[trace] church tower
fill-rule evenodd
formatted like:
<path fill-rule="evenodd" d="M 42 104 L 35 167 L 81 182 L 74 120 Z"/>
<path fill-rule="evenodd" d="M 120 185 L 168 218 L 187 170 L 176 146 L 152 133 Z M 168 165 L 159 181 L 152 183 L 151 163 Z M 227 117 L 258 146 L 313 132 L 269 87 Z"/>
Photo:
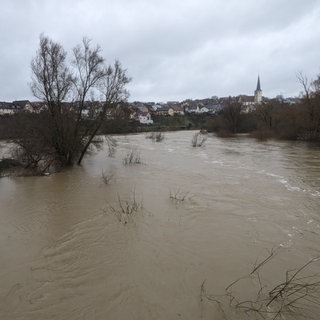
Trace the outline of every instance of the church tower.
<path fill-rule="evenodd" d="M 262 102 L 262 92 L 260 82 L 260 78 L 258 75 L 257 86 L 257 87 L 254 93 L 254 100 L 255 104 L 261 104 Z"/>

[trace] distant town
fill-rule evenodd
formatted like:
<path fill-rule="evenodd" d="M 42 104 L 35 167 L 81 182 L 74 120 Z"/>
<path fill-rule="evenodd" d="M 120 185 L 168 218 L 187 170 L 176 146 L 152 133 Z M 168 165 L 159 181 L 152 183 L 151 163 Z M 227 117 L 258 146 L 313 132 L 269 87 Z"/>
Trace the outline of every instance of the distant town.
<path fill-rule="evenodd" d="M 201 114 L 214 115 L 221 111 L 231 99 L 241 104 L 243 113 L 248 113 L 254 111 L 259 105 L 270 100 L 271 99 L 263 96 L 260 84 L 260 79 L 258 76 L 257 87 L 253 95 L 240 95 L 233 97 L 220 97 L 214 96 L 210 98 L 193 100 L 188 99 L 181 102 L 177 101 L 169 101 L 165 103 L 147 102 L 131 102 L 126 103 L 130 119 L 138 122 L 141 124 L 153 124 L 153 116 L 179 116 L 189 114 Z M 24 112 L 39 113 L 47 108 L 46 103 L 37 101 L 35 103 L 28 100 L 18 100 L 20 101 L 6 102 L 0 102 L 0 115 L 10 115 L 24 111 Z M 83 116 L 89 118 L 93 110 L 98 111 L 102 107 L 102 103 L 98 101 L 88 101 L 83 111 Z M 290 105 L 298 103 L 300 99 L 295 97 L 285 98 L 279 95 L 275 99 Z M 63 105 L 72 107 L 72 103 L 66 101 Z M 112 117 L 111 110 L 108 117 Z"/>

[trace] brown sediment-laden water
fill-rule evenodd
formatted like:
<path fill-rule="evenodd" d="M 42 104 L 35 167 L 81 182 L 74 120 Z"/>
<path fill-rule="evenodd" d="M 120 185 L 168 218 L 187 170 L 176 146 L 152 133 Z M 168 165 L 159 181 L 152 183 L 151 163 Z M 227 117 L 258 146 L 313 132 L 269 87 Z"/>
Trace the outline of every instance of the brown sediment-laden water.
<path fill-rule="evenodd" d="M 275 318 L 277 309 L 288 319 L 320 317 L 320 291 L 316 285 L 320 264 L 316 259 L 320 254 L 320 149 L 302 142 L 256 141 L 245 136 L 222 139 L 209 135 L 203 147 L 192 147 L 191 141 L 195 131 L 165 132 L 163 141 L 155 142 L 142 134 L 115 137 L 118 145 L 114 157 L 108 157 L 107 147 L 96 151 L 86 159 L 82 167 L 44 177 L 5 177 L 0 180 L 0 320 L 51 320 L 132 319 L 137 320 L 164 319 L 251 319 L 259 318 L 258 310 L 267 319 Z M 290 277 L 289 270 L 298 269 L 313 259 L 283 290 L 277 306 L 262 304 L 272 289 Z M 310 294 L 293 302 L 289 297 L 298 295 L 288 286 L 299 281 L 310 285 Z M 129 153 L 136 157 L 138 163 L 124 165 L 124 160 Z M 269 256 L 254 275 L 249 273 Z M 292 301 L 285 310 L 278 309 L 288 301 Z M 253 305 L 256 300 L 263 306 Z"/>

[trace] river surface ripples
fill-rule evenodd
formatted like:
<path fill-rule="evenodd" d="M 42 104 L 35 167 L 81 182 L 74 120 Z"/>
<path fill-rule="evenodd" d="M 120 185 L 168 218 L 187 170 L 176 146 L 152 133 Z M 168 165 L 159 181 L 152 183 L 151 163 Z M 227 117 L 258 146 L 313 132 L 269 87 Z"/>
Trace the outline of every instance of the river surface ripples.
<path fill-rule="evenodd" d="M 235 314 L 230 303 L 225 303 L 225 288 L 234 281 L 246 275 L 274 249 L 275 254 L 263 267 L 260 274 L 263 285 L 272 288 L 285 279 L 287 270 L 298 268 L 320 254 L 320 149 L 301 142 L 258 142 L 245 136 L 221 139 L 209 134 L 203 147 L 192 147 L 191 141 L 195 131 L 166 132 L 163 142 L 154 142 L 143 134 L 115 136 L 117 147 L 113 157 L 109 157 L 107 146 L 87 157 L 81 167 L 44 177 L 1 178 L 0 186 L 0 320 L 51 320 L 132 319 L 137 320 L 164 319 L 250 319 L 251 315 Z M 233 290 L 238 300 L 244 300 L 255 291 L 257 284 L 253 281 Z M 124 166 L 123 160 L 129 152 L 137 155 L 141 163 Z M 315 262 L 308 267 L 308 272 L 313 275 L 320 270 L 320 263 Z M 320 317 L 320 310 L 315 307 L 310 316 Z M 211 300 L 212 296 L 221 297 L 221 305 Z M 106 184 L 103 180 L 103 175 L 111 180 Z"/>

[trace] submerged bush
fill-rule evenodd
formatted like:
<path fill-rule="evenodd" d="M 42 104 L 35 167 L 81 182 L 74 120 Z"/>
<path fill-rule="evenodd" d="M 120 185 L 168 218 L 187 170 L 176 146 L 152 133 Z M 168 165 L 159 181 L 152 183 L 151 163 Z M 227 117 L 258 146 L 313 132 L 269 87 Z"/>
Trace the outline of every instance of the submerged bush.
<path fill-rule="evenodd" d="M 149 133 L 146 137 L 148 139 L 150 139 L 154 141 L 155 142 L 159 142 L 163 141 L 164 137 L 164 134 L 161 132 L 151 132 L 153 133 Z"/>
<path fill-rule="evenodd" d="M 196 132 L 198 133 L 195 133 L 192 139 L 191 143 L 193 147 L 199 147 L 203 146 L 207 138 L 207 137 L 202 134 L 201 132 Z"/>
<path fill-rule="evenodd" d="M 129 151 L 128 151 L 124 159 L 123 160 L 123 165 L 131 165 L 142 164 L 140 153 L 137 150 L 133 149 Z"/>
<path fill-rule="evenodd" d="M 118 203 L 115 205 L 109 205 L 109 210 L 117 217 L 118 221 L 124 224 L 126 224 L 130 221 L 131 221 L 133 216 L 137 213 L 143 210 L 143 202 L 142 200 L 138 201 L 136 198 L 135 190 L 134 192 L 133 190 L 131 199 L 127 200 L 123 200 L 118 194 Z"/>
<path fill-rule="evenodd" d="M 102 179 L 105 184 L 110 184 L 111 180 L 114 178 L 114 174 L 111 172 L 102 171 Z"/>

